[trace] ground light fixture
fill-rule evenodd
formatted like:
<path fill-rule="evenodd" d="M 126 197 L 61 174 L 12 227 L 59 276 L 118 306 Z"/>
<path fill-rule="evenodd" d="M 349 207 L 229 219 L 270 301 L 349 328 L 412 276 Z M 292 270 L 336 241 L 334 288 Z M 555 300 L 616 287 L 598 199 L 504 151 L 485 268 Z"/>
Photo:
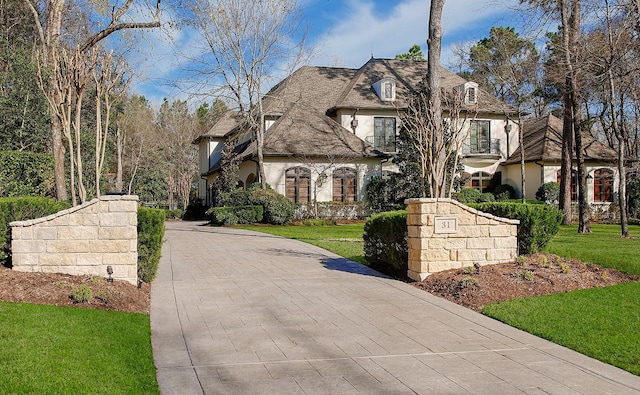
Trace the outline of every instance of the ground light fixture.
<path fill-rule="evenodd" d="M 108 275 L 107 282 L 112 283 L 113 283 L 113 279 L 112 277 L 113 271 L 112 266 L 108 265 L 106 269 Z"/>

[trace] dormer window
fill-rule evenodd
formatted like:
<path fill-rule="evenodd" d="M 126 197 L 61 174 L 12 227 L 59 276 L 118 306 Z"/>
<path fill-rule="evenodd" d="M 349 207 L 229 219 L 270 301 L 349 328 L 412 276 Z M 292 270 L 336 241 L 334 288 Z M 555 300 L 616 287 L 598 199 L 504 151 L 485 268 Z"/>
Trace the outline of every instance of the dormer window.
<path fill-rule="evenodd" d="M 460 91 L 463 96 L 464 104 L 469 105 L 474 105 L 478 103 L 478 84 L 474 82 L 467 82 L 460 87 Z"/>
<path fill-rule="evenodd" d="M 395 101 L 395 95 L 396 83 L 395 79 L 390 77 L 386 77 L 373 84 L 373 88 L 380 99 L 384 101 Z"/>

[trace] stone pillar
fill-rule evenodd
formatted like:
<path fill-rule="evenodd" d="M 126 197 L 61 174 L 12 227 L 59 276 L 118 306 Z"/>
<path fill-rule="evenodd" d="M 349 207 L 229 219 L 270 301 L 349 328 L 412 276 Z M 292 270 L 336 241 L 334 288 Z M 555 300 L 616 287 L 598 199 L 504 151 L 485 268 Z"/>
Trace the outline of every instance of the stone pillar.
<path fill-rule="evenodd" d="M 137 216 L 138 196 L 105 195 L 86 203 L 43 218 L 25 221 L 17 221 L 10 223 L 12 231 L 12 257 L 13 269 L 19 271 L 65 273 L 75 275 L 85 275 L 107 277 L 107 265 L 113 268 L 113 278 L 127 281 L 133 284 L 137 284 Z"/>
<path fill-rule="evenodd" d="M 517 230 L 518 220 L 502 218 L 478 211 L 451 199 L 407 199 L 408 209 L 407 223 L 408 227 L 408 277 L 417 281 L 423 281 L 429 274 L 451 269 L 459 269 L 476 264 L 483 265 L 510 262 L 514 261 L 518 255 Z"/>

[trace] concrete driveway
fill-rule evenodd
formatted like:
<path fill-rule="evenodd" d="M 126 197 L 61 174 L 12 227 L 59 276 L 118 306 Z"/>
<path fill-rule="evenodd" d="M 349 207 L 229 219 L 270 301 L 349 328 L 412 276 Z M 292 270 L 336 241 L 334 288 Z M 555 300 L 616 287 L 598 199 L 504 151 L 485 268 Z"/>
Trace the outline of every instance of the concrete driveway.
<path fill-rule="evenodd" d="M 631 374 L 513 328 L 398 281 L 391 280 L 367 268 L 305 243 L 235 229 L 206 227 L 194 222 L 168 222 L 158 276 L 152 286 L 151 317 L 152 344 L 161 394 L 530 394 L 640 394 L 640 378 Z"/>

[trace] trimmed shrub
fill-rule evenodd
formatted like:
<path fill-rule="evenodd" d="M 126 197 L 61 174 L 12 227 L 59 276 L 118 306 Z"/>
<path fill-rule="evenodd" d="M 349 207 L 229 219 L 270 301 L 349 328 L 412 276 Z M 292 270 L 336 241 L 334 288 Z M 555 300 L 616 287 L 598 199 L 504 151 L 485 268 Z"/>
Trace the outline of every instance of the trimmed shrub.
<path fill-rule="evenodd" d="M 408 267 L 407 222 L 407 211 L 404 210 L 381 213 L 373 216 L 364 224 L 364 253 L 366 261 L 373 267 L 382 271 L 393 275 L 406 276 Z"/>
<path fill-rule="evenodd" d="M 477 201 L 478 202 L 480 203 L 485 202 L 494 202 L 495 200 L 494 194 L 486 192 L 488 193 L 482 193 L 479 197 Z"/>
<path fill-rule="evenodd" d="M 493 193 L 496 201 L 505 201 L 510 199 L 514 199 L 516 196 L 516 194 L 515 190 L 511 185 L 507 184 L 501 184 L 494 189 Z"/>
<path fill-rule="evenodd" d="M 471 203 L 476 203 L 480 199 L 481 195 L 480 191 L 474 188 L 465 188 L 458 192 L 453 194 L 453 198 L 458 201 L 464 204 Z"/>
<path fill-rule="evenodd" d="M 518 242 L 519 254 L 524 255 L 538 252 L 548 243 L 559 230 L 559 226 L 562 220 L 562 213 L 554 207 L 543 205 L 536 205 L 516 203 L 501 203 L 485 203 L 469 205 L 478 210 L 498 216 L 512 219 L 516 219 L 520 221 L 518 228 Z"/>
<path fill-rule="evenodd" d="M 549 205 L 558 204 L 559 198 L 559 193 L 560 187 L 558 183 L 554 182 L 547 182 L 540 186 L 537 191 L 535 195 L 537 200 L 544 202 Z"/>
<path fill-rule="evenodd" d="M 17 198 L 13 198 L 0 198 L 0 260 L 4 266 L 11 267 L 11 230 L 9 223 L 15 221 L 19 221 L 33 219 L 47 216 L 71 207 L 68 202 L 61 202 L 51 198 L 39 197 L 21 197 Z"/>
<path fill-rule="evenodd" d="M 263 218 L 263 206 L 247 205 L 249 206 L 217 207 L 213 207 L 207 211 L 207 218 L 213 226 L 224 226 L 240 224 L 249 224 L 261 222 Z"/>
<path fill-rule="evenodd" d="M 274 225 L 282 225 L 288 223 L 293 219 L 295 212 L 295 204 L 284 196 L 271 189 L 261 190 L 263 189 L 257 189 L 252 192 L 252 203 L 255 205 L 260 205 L 264 208 L 263 217 L 263 222 Z"/>
<path fill-rule="evenodd" d="M 165 209 L 165 219 L 178 219 L 182 218 L 183 214 L 183 211 L 180 209 Z"/>
<path fill-rule="evenodd" d="M 138 225 L 137 229 L 138 235 L 138 278 L 143 281 L 149 283 L 155 278 L 158 268 L 165 229 L 165 212 L 161 209 L 156 209 L 139 207 L 137 212 L 138 220 Z"/>

